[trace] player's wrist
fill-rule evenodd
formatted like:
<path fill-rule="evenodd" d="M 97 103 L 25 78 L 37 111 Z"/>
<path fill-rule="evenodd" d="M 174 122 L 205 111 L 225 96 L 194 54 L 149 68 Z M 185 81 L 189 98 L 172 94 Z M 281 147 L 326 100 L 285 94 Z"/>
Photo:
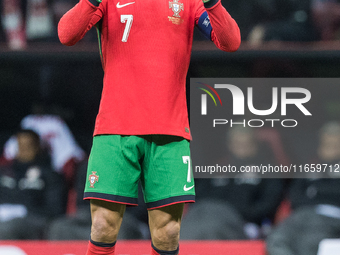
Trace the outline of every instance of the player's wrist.
<path fill-rule="evenodd" d="M 101 0 L 88 0 L 89 2 L 95 6 L 99 6 L 99 4 L 103 1 Z"/>
<path fill-rule="evenodd" d="M 210 8 L 217 4 L 219 1 L 220 0 L 202 0 L 204 4 L 205 9 L 206 8 Z"/>

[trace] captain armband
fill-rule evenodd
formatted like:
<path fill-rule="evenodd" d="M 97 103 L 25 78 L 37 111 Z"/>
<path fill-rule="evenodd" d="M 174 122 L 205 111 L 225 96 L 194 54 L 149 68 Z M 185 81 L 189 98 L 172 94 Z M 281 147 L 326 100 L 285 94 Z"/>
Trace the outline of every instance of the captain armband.
<path fill-rule="evenodd" d="M 206 11 L 200 16 L 200 17 L 198 21 L 197 27 L 207 39 L 211 40 L 211 33 L 212 29 L 209 17 Z"/>

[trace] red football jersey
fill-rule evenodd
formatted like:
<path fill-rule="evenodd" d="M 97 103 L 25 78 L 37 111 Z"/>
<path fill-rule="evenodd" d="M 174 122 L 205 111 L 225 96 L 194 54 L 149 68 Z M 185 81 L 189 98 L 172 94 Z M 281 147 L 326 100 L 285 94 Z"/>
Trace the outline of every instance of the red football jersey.
<path fill-rule="evenodd" d="M 104 0 L 97 8 L 86 0 L 81 0 L 76 6 L 64 15 L 60 21 L 58 30 L 60 39 L 63 44 L 72 45 L 79 41 L 91 27 L 98 23 L 100 31 L 102 58 L 104 73 L 104 82 L 100 107 L 95 126 L 94 135 L 105 134 L 140 135 L 160 134 L 180 136 L 187 139 L 191 138 L 188 120 L 186 100 L 186 76 L 189 65 L 192 45 L 194 27 L 202 14 L 206 11 L 201 0 Z M 239 29 L 236 23 L 219 2 L 207 10 L 213 30 L 211 34 L 212 41 L 222 50 L 234 51 L 239 47 L 240 41 Z"/>

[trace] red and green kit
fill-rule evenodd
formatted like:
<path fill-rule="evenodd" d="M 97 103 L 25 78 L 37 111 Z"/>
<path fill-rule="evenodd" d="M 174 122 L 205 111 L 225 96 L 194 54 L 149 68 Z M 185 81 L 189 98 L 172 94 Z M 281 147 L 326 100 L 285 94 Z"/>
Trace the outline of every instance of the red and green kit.
<path fill-rule="evenodd" d="M 80 0 L 78 4 L 64 15 L 59 23 L 58 30 L 60 41 L 66 45 L 73 45 L 83 38 L 87 31 L 96 25 L 98 31 L 101 56 L 104 73 L 102 97 L 95 125 L 94 135 L 96 139 L 101 136 L 113 135 L 143 137 L 154 135 L 162 135 L 190 140 L 191 136 L 188 119 L 186 97 L 186 77 L 189 65 L 193 38 L 194 27 L 196 26 L 220 49 L 231 52 L 237 50 L 240 44 L 240 32 L 236 23 L 218 0 L 212 0 L 203 4 L 202 0 L 104 0 L 100 3 L 88 0 Z M 91 163 L 92 157 L 95 163 L 97 154 L 91 151 L 88 178 L 99 176 L 98 181 L 91 188 L 91 198 L 103 199 L 100 192 L 96 195 L 96 187 L 101 181 L 101 174 L 96 165 Z M 183 158 L 190 155 L 186 153 L 174 160 L 182 160 L 183 170 L 175 170 L 173 174 L 179 171 L 183 171 L 183 176 L 187 175 L 187 165 L 183 164 Z M 182 193 L 184 185 L 190 188 L 191 182 L 178 185 Z M 167 161 L 163 163 L 176 168 L 177 163 L 171 163 Z M 152 198 L 149 202 L 158 202 Z M 119 201 L 126 204 L 130 201 Z M 186 201 L 178 198 L 178 202 Z M 115 171 L 125 171 L 124 168 Z M 118 172 L 112 172 L 113 177 Z M 144 158 L 151 155 L 143 155 Z M 166 198 L 156 198 L 162 200 Z"/>

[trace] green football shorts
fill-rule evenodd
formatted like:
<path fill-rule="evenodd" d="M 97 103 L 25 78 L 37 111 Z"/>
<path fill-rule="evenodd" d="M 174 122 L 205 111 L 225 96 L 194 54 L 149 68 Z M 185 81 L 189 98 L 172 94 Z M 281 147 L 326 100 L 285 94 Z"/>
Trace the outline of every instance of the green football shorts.
<path fill-rule="evenodd" d="M 166 135 L 149 135 L 137 136 L 115 135 L 101 135 L 93 137 L 93 143 L 89 159 L 86 185 L 84 195 L 84 199 L 96 199 L 131 205 L 138 205 L 138 184 L 140 180 L 143 190 L 145 202 L 149 210 L 173 204 L 185 202 L 194 202 L 195 198 L 194 183 L 192 171 L 189 145 L 189 141 L 181 137 Z"/>

